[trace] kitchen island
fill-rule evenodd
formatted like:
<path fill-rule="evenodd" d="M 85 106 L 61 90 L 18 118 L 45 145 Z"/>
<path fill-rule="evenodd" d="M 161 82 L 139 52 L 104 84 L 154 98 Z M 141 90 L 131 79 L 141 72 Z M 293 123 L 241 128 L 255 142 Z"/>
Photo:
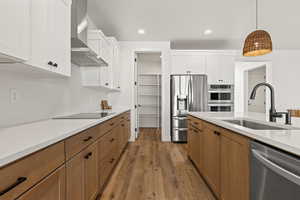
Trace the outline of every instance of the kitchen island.
<path fill-rule="evenodd" d="M 279 151 L 283 156 L 300 157 L 300 132 L 299 128 L 290 126 L 267 122 L 267 116 L 259 113 L 235 113 L 229 112 L 219 113 L 196 112 L 188 114 L 188 155 L 191 160 L 214 194 L 218 199 L 227 200 L 249 200 L 251 195 L 260 190 L 261 186 L 256 190 L 251 187 L 251 181 L 256 180 L 262 182 L 261 177 L 257 174 L 258 172 L 251 168 L 254 162 L 258 166 L 255 156 L 266 160 L 268 157 L 268 153 L 255 150 L 253 146 L 261 145 L 271 149 L 267 152 Z M 276 169 L 284 171 L 282 167 L 277 166 L 269 161 L 265 161 L 266 165 L 259 164 L 260 168 L 267 167 L 265 170 L 269 170 L 267 164 L 276 166 Z M 269 182 L 266 186 L 271 187 Z M 287 185 L 292 183 L 288 181 Z"/>

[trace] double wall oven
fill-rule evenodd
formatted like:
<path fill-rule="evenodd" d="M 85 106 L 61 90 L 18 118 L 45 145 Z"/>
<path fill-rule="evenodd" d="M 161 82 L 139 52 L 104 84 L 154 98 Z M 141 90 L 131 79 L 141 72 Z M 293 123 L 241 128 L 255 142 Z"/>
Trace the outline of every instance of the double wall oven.
<path fill-rule="evenodd" d="M 210 112 L 232 112 L 234 109 L 234 87 L 233 85 L 225 84 L 211 84 L 213 85 L 209 85 L 208 94 L 208 108 Z"/>

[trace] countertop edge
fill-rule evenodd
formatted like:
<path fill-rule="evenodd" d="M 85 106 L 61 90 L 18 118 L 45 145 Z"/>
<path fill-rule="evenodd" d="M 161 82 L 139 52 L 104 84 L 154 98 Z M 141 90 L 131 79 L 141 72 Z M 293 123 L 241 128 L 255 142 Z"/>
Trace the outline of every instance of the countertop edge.
<path fill-rule="evenodd" d="M 293 147 L 284 143 L 282 143 L 260 135 L 258 134 L 254 134 L 245 130 L 242 130 L 233 126 L 223 123 L 220 122 L 220 119 L 218 119 L 211 117 L 200 116 L 194 113 L 188 113 L 188 115 L 190 115 L 196 118 L 201 119 L 208 122 L 220 127 L 230 130 L 236 133 L 249 138 L 266 144 L 272 146 L 281 150 L 292 154 L 296 156 L 300 157 L 300 146 L 299 148 L 295 147 Z"/>
<path fill-rule="evenodd" d="M 60 142 L 81 132 L 102 123 L 115 117 L 121 114 L 132 110 L 129 107 L 128 109 L 124 109 L 106 117 L 100 119 L 94 122 L 75 130 L 73 130 L 63 135 L 63 136 L 52 139 L 26 148 L 23 150 L 19 152 L 7 155 L 0 159 L 0 168 L 2 168 L 21 159 L 41 150 L 42 150 L 52 145 Z"/>

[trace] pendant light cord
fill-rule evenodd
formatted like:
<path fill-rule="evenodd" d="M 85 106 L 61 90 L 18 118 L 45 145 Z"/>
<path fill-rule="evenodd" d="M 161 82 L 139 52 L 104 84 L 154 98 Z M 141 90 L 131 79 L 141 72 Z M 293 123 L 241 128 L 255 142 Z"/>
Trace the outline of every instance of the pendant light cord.
<path fill-rule="evenodd" d="M 256 0 L 256 30 L 258 30 L 258 0 Z"/>

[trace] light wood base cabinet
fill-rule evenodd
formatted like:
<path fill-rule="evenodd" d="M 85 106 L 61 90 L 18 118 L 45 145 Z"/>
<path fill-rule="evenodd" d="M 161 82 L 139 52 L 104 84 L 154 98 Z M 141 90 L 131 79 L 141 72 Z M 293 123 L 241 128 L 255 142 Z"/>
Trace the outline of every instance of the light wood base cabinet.
<path fill-rule="evenodd" d="M 115 167 L 118 162 L 123 151 L 127 144 L 130 133 L 130 112 L 126 112 L 91 128 L 90 128 L 39 151 L 5 166 L 0 169 L 0 200 L 94 200 L 101 194 Z"/>
<path fill-rule="evenodd" d="M 249 174 L 250 169 L 249 168 L 250 164 L 249 159 L 249 140 L 246 138 L 235 134 L 227 130 L 223 130 L 221 140 L 221 198 L 219 199 L 226 200 L 249 200 L 250 189 L 249 185 L 250 181 Z"/>
<path fill-rule="evenodd" d="M 202 173 L 206 180 L 207 181 L 217 197 L 221 196 L 220 195 L 220 133 L 218 129 L 216 127 L 206 124 L 204 129 L 203 144 L 203 173 Z"/>
<path fill-rule="evenodd" d="M 250 167 L 249 154 L 249 139 L 245 137 L 233 132 L 214 125 L 199 119 L 198 118 L 195 124 L 195 118 L 189 116 L 188 135 L 188 154 L 191 159 L 214 193 L 217 198 L 223 200 L 250 200 L 250 177 L 249 179 L 250 172 L 249 165 Z M 202 127 L 202 132 L 197 135 L 195 130 L 201 131 L 194 126 Z"/>
<path fill-rule="evenodd" d="M 64 200 L 66 199 L 65 186 L 65 166 L 63 166 L 51 174 L 20 197 L 16 200 Z"/>
<path fill-rule="evenodd" d="M 67 179 L 67 200 L 94 200 L 98 193 L 98 178 L 97 173 L 98 175 L 97 160 L 97 147 L 96 143 L 93 144 L 66 163 Z"/>
<path fill-rule="evenodd" d="M 198 167 L 199 171 L 202 166 L 202 159 L 201 149 L 200 149 L 202 146 L 201 142 L 202 138 L 202 132 L 199 130 L 193 127 L 188 129 L 188 150 L 190 158 L 192 159 L 194 163 L 194 164 Z"/>

